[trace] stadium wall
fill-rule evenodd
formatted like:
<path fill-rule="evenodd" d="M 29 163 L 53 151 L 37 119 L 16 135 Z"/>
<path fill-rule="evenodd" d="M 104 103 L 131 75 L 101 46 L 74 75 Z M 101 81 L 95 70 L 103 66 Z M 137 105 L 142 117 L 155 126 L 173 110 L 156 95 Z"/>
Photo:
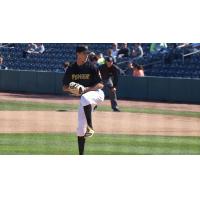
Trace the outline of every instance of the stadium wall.
<path fill-rule="evenodd" d="M 138 100 L 157 101 L 175 102 L 190 103 L 200 103 L 200 79 L 169 78 L 154 77 L 150 77 L 136 78 L 128 76 L 121 76 L 119 79 L 118 98 L 122 98 Z M 63 94 L 62 89 L 62 81 L 63 73 L 45 72 L 22 71 L 0 70 L 0 91 L 23 92 L 33 93 L 48 94 Z"/>

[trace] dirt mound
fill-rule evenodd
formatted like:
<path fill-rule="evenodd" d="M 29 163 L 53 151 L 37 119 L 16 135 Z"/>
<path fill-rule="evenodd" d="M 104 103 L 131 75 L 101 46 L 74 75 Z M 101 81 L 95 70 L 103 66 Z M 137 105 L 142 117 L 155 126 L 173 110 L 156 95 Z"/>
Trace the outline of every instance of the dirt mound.
<path fill-rule="evenodd" d="M 94 112 L 94 125 L 96 132 L 102 133 L 125 134 L 150 135 L 161 135 L 194 136 L 200 136 L 200 119 L 196 118 L 184 117 L 173 116 L 159 115 L 155 115 L 134 113 L 130 113 L 98 112 Z M 56 133 L 75 132 L 77 124 L 77 112 L 71 112 L 41 111 L 0 111 L 0 118 L 1 124 L 0 129 L 0 133 L 37 133 L 41 132 Z"/>

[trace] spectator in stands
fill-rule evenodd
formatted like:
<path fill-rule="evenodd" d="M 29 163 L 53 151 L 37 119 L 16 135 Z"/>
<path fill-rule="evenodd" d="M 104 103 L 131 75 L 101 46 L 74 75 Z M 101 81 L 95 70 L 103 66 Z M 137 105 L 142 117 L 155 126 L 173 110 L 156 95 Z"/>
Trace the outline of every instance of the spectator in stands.
<path fill-rule="evenodd" d="M 116 94 L 118 82 L 119 68 L 113 62 L 113 58 L 111 57 L 107 57 L 106 59 L 106 63 L 103 65 L 99 67 L 99 68 L 102 78 L 104 85 L 105 89 L 107 87 L 109 90 L 109 94 L 111 102 L 111 106 L 114 112 L 120 112 L 117 102 L 117 96 Z"/>
<path fill-rule="evenodd" d="M 107 52 L 107 56 L 109 57 L 113 57 L 112 54 L 112 49 L 108 49 Z"/>
<path fill-rule="evenodd" d="M 9 68 L 7 67 L 3 64 L 4 59 L 3 56 L 4 55 L 0 55 L 0 69 L 4 69 L 7 70 Z"/>
<path fill-rule="evenodd" d="M 135 63 L 133 63 L 134 68 L 133 71 L 133 76 L 136 77 L 144 77 L 144 71 L 143 66 L 139 65 Z"/>
<path fill-rule="evenodd" d="M 94 52 L 90 52 L 88 56 L 88 60 L 92 62 L 93 58 L 96 54 Z"/>
<path fill-rule="evenodd" d="M 112 57 L 116 59 L 117 58 L 119 49 L 118 48 L 118 44 L 117 43 L 113 43 L 112 46 Z"/>
<path fill-rule="evenodd" d="M 4 56 L 0 55 L 0 69 L 4 68 L 3 67 L 3 57 Z"/>
<path fill-rule="evenodd" d="M 140 43 L 135 43 L 133 47 L 132 53 L 132 57 L 135 59 L 138 59 L 143 57 L 144 53 L 142 47 Z"/>
<path fill-rule="evenodd" d="M 98 66 L 98 62 L 97 64 L 98 61 L 98 58 L 96 54 L 93 52 L 91 52 L 88 57 L 89 61 Z"/>
<path fill-rule="evenodd" d="M 167 43 L 152 43 L 150 47 L 150 53 L 154 54 L 159 53 L 164 53 L 168 51 L 166 51 L 167 49 Z"/>
<path fill-rule="evenodd" d="M 113 56 L 113 50 L 112 49 L 108 49 L 107 51 L 107 55 L 108 57 L 112 57 L 115 64 L 117 62 L 116 57 Z"/>
<path fill-rule="evenodd" d="M 105 59 L 102 53 L 99 53 L 97 56 L 98 59 L 97 64 L 100 66 L 104 64 L 105 64 Z"/>
<path fill-rule="evenodd" d="M 94 52 L 90 52 L 89 55 L 89 57 L 87 58 L 89 58 L 96 55 Z"/>
<path fill-rule="evenodd" d="M 181 58 L 179 59 L 182 59 L 182 53 L 183 55 L 185 50 L 183 49 L 188 46 L 189 42 L 188 44 L 184 43 L 186 44 L 181 43 L 183 44 L 174 43 L 170 43 L 166 46 L 168 47 L 165 54 L 164 54 L 163 58 L 163 62 L 166 64 L 172 64 L 173 60 Z"/>
<path fill-rule="evenodd" d="M 134 68 L 132 62 L 128 62 L 128 66 L 127 64 L 128 68 L 125 70 L 125 74 L 128 75 L 133 76 L 133 70 Z"/>
<path fill-rule="evenodd" d="M 40 54 L 44 53 L 45 49 L 44 45 L 41 43 L 37 43 L 37 49 L 36 47 L 35 52 L 36 54 Z"/>
<path fill-rule="evenodd" d="M 123 43 L 121 48 L 118 52 L 118 57 L 120 58 L 125 57 L 129 57 L 130 55 L 130 49 L 128 47 L 127 43 Z"/>
<path fill-rule="evenodd" d="M 162 51 L 167 49 L 168 47 L 167 43 L 160 43 L 157 48 L 159 51 Z"/>
<path fill-rule="evenodd" d="M 150 48 L 150 53 L 154 54 L 155 53 L 157 52 L 156 45 L 156 43 L 151 43 Z"/>
<path fill-rule="evenodd" d="M 30 45 L 29 43 L 27 48 L 23 53 L 23 57 L 25 58 L 30 54 L 40 54 L 44 53 L 45 49 L 43 44 L 41 43 L 36 43 L 38 44 L 34 43 L 30 43 Z"/>

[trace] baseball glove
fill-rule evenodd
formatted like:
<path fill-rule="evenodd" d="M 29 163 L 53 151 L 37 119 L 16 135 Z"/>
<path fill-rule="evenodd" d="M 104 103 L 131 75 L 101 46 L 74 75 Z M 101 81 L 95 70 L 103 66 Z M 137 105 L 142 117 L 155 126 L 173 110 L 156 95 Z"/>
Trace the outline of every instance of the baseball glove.
<path fill-rule="evenodd" d="M 84 93 L 85 89 L 86 88 L 82 85 L 74 82 L 70 82 L 69 85 L 69 93 L 74 96 L 80 96 Z"/>

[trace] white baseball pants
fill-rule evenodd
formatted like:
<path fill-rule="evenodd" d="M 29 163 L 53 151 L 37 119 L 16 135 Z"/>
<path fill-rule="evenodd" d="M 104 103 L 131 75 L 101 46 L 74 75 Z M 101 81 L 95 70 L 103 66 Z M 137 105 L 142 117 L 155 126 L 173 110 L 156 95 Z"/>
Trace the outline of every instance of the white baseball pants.
<path fill-rule="evenodd" d="M 87 122 L 83 107 L 88 105 L 91 104 L 93 109 L 98 103 L 100 103 L 104 101 L 104 92 L 100 89 L 96 91 L 91 91 L 86 93 L 81 96 L 79 109 L 78 114 L 78 121 L 77 136 L 84 136 L 86 131 L 87 126 Z"/>

